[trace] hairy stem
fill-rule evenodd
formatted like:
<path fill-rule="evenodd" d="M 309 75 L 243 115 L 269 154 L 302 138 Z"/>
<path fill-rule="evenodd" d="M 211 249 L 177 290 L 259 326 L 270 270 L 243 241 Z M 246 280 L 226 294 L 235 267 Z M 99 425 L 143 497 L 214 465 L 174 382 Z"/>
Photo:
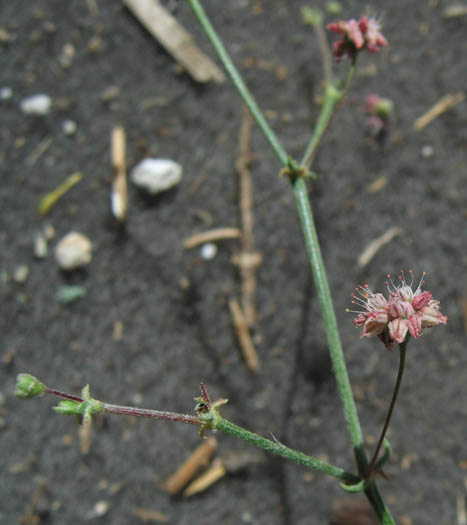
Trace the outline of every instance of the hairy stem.
<path fill-rule="evenodd" d="M 361 479 L 357 476 L 347 472 L 342 469 L 324 462 L 295 450 L 291 449 L 279 442 L 268 439 L 240 427 L 218 416 L 217 415 L 215 429 L 236 437 L 276 455 L 278 455 L 316 470 L 320 471 L 347 483 L 357 483 Z"/>
<path fill-rule="evenodd" d="M 312 269 L 314 281 L 318 296 L 322 313 L 334 372 L 341 400 L 343 404 L 344 413 L 358 466 L 360 475 L 365 475 L 367 467 L 367 461 L 363 446 L 363 439 L 357 412 L 346 367 L 335 315 L 327 278 L 307 190 L 304 179 L 298 178 L 293 185 L 294 193 L 299 213 L 308 255 Z"/>

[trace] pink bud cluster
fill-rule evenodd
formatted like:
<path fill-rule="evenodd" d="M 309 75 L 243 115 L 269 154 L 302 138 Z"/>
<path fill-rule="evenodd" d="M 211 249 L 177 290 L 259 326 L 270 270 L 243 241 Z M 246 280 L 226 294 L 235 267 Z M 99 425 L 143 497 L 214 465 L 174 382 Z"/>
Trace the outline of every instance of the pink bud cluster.
<path fill-rule="evenodd" d="M 405 341 L 408 334 L 417 339 L 421 335 L 422 329 L 442 324 L 447 324 L 447 317 L 439 311 L 439 301 L 432 299 L 432 293 L 428 291 L 422 291 L 421 287 L 424 282 L 424 273 L 416 290 L 412 290 L 413 279 L 413 273 L 410 269 L 411 281 L 408 285 L 402 270 L 397 286 L 391 279 L 388 274 L 389 281 L 385 283 L 389 294 L 388 299 L 382 293 L 373 293 L 366 284 L 356 288 L 356 294 L 352 294 L 352 303 L 360 305 L 365 311 L 353 312 L 358 314 L 352 324 L 362 327 L 361 337 L 378 336 L 389 350 L 394 342 L 401 343 Z"/>
<path fill-rule="evenodd" d="M 365 49 L 373 53 L 378 52 L 380 48 L 386 46 L 388 42 L 380 31 L 381 27 L 376 19 L 362 15 L 359 20 L 351 19 L 347 21 L 340 21 L 328 24 L 326 29 L 344 36 L 343 38 L 333 44 L 334 55 L 339 62 L 346 55 L 355 60 L 358 51 Z"/>

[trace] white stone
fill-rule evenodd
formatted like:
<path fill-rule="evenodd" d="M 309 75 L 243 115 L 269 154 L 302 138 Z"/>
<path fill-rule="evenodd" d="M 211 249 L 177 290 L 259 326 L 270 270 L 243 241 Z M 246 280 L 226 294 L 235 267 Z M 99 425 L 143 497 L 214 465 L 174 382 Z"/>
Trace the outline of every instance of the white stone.
<path fill-rule="evenodd" d="M 71 120 L 66 120 L 62 122 L 62 131 L 67 135 L 72 135 L 76 132 L 77 128 L 77 125 L 75 121 Z"/>
<path fill-rule="evenodd" d="M 134 167 L 131 173 L 131 179 L 134 184 L 142 188 L 152 195 L 165 191 L 175 186 L 180 182 L 182 175 L 182 166 L 174 161 L 169 159 L 157 159 L 147 158 Z"/>
<path fill-rule="evenodd" d="M 216 245 L 213 243 L 206 243 L 201 247 L 200 251 L 201 257 L 205 260 L 212 260 L 217 254 L 218 249 Z"/>
<path fill-rule="evenodd" d="M 50 111 L 52 104 L 52 99 L 48 95 L 44 94 L 36 94 L 22 100 L 20 104 L 21 109 L 25 114 L 30 115 L 47 115 Z"/>
<path fill-rule="evenodd" d="M 8 100 L 12 98 L 13 94 L 13 92 L 11 88 L 9 87 L 3 87 L 1 88 L 0 89 L 0 100 Z"/>
<path fill-rule="evenodd" d="M 64 270 L 71 270 L 85 266 L 91 262 L 92 256 L 92 245 L 89 239 L 81 233 L 75 232 L 71 232 L 60 240 L 55 249 L 55 257 L 60 267 Z"/>

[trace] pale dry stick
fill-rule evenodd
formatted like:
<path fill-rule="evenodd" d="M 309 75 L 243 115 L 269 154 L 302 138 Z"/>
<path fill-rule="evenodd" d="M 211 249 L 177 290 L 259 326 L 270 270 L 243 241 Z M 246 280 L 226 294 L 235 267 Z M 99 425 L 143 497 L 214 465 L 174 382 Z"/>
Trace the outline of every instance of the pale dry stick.
<path fill-rule="evenodd" d="M 234 327 L 244 359 L 248 368 L 253 372 L 257 372 L 259 368 L 259 360 L 254 346 L 252 341 L 247 323 L 242 311 L 237 301 L 232 297 L 229 302 L 229 306 L 233 322 Z"/>
<path fill-rule="evenodd" d="M 39 159 L 47 150 L 51 145 L 53 142 L 53 138 L 49 137 L 40 142 L 40 143 L 37 147 L 29 156 L 26 161 L 27 166 L 33 166 Z"/>
<path fill-rule="evenodd" d="M 373 259 L 376 254 L 383 246 L 387 244 L 394 239 L 394 238 L 402 233 L 402 230 L 398 227 L 392 227 L 383 234 L 372 241 L 366 247 L 361 254 L 358 259 L 358 265 L 363 268 Z"/>
<path fill-rule="evenodd" d="M 459 495 L 458 495 L 456 503 L 457 517 L 457 525 L 467 525 L 466 506 L 465 498 L 463 494 Z"/>
<path fill-rule="evenodd" d="M 194 495 L 204 491 L 219 480 L 225 476 L 228 472 L 223 462 L 220 458 L 216 458 L 208 469 L 191 483 L 188 486 L 183 492 L 183 497 L 190 497 Z"/>
<path fill-rule="evenodd" d="M 460 304 L 462 309 L 463 323 L 464 331 L 467 335 L 467 298 L 465 297 L 460 300 Z M 466 488 L 467 490 L 467 485 Z"/>
<path fill-rule="evenodd" d="M 445 112 L 464 100 L 465 98 L 465 92 L 459 92 L 454 94 L 448 94 L 443 97 L 431 108 L 423 115 L 414 122 L 413 126 L 416 131 L 420 131 L 433 121 L 435 119 Z"/>
<path fill-rule="evenodd" d="M 200 82 L 214 81 L 219 83 L 224 82 L 225 76 L 215 63 L 196 46 L 190 33 L 156 0 L 124 0 L 122 1 L 146 28 L 172 56 L 175 60 L 185 68 L 195 81 Z"/>
<path fill-rule="evenodd" d="M 241 304 L 244 316 L 248 327 L 252 327 L 256 320 L 255 298 L 256 282 L 256 269 L 261 260 L 261 255 L 254 253 L 254 235 L 253 231 L 254 219 L 252 210 L 253 206 L 252 188 L 251 177 L 249 169 L 249 164 L 251 160 L 250 144 L 250 140 L 252 121 L 251 115 L 246 107 L 247 106 L 243 106 L 243 116 L 239 136 L 238 156 L 236 162 L 236 168 L 239 176 L 241 228 L 241 255 L 236 259 L 240 268 L 242 296 Z"/>
<path fill-rule="evenodd" d="M 80 451 L 82 455 L 86 455 L 90 453 L 92 442 L 92 418 L 83 418 L 82 424 L 79 429 L 79 437 Z"/>
<path fill-rule="evenodd" d="M 190 249 L 202 244 L 223 240 L 239 238 L 241 234 L 240 230 L 237 228 L 226 227 L 224 228 L 219 228 L 206 231 L 201 233 L 195 234 L 184 240 L 183 245 L 185 249 Z"/>
<path fill-rule="evenodd" d="M 99 9 L 98 5 L 97 0 L 86 0 L 86 3 L 89 11 L 92 16 L 97 16 L 99 13 Z"/>
<path fill-rule="evenodd" d="M 450 18 L 455 18 L 465 16 L 467 16 L 467 5 L 463 5 L 457 4 L 459 5 L 455 5 L 449 6 L 443 10 L 443 18 L 449 19 Z"/>
<path fill-rule="evenodd" d="M 113 177 L 111 193 L 111 206 L 113 215 L 120 221 L 124 221 L 127 217 L 128 205 L 128 197 L 126 173 L 126 157 L 125 152 L 126 144 L 125 129 L 121 126 L 117 126 L 112 130 L 111 139 L 111 157 L 113 172 Z"/>
<path fill-rule="evenodd" d="M 211 458 L 217 448 L 217 443 L 216 439 L 211 437 L 205 440 L 202 444 L 198 446 L 190 456 L 176 472 L 164 483 L 163 487 L 168 494 L 172 495 L 180 492 L 202 467 L 208 465 Z"/>
<path fill-rule="evenodd" d="M 159 523 L 168 523 L 169 519 L 167 515 L 155 510 L 142 508 L 134 508 L 132 512 L 133 515 L 144 523 L 148 522 Z"/>

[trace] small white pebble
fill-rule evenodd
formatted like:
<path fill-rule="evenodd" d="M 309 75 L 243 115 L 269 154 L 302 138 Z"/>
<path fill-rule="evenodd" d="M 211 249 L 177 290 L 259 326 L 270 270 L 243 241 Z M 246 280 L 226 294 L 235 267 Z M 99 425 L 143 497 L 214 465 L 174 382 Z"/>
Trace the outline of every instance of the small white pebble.
<path fill-rule="evenodd" d="M 1 88 L 0 89 L 0 100 L 8 100 L 12 98 L 13 94 L 13 92 L 11 88 L 9 87 L 3 87 Z"/>
<path fill-rule="evenodd" d="M 210 260 L 214 259 L 217 254 L 218 248 L 216 247 L 218 246 L 213 243 L 207 243 L 201 246 L 200 253 L 201 257 L 206 260 Z"/>
<path fill-rule="evenodd" d="M 37 94 L 26 98 L 21 101 L 20 106 L 24 114 L 29 115 L 47 115 L 50 111 L 52 104 L 52 99 L 48 95 L 44 94 Z"/>
<path fill-rule="evenodd" d="M 75 47 L 70 43 L 66 43 L 63 47 L 59 56 L 58 59 L 59 64 L 64 68 L 69 68 L 71 65 L 75 56 L 76 52 Z"/>
<path fill-rule="evenodd" d="M 20 266 L 16 268 L 13 275 L 13 279 L 18 283 L 24 283 L 28 278 L 29 274 L 29 270 L 28 266 L 24 265 L 20 265 Z"/>
<path fill-rule="evenodd" d="M 93 508 L 88 514 L 89 519 L 102 517 L 107 514 L 108 511 L 110 507 L 110 503 L 107 501 L 103 500 L 96 503 Z"/>
<path fill-rule="evenodd" d="M 152 195 L 165 191 L 177 185 L 180 181 L 182 177 L 182 166 L 173 160 L 167 159 L 157 159 L 147 158 L 134 167 L 131 173 L 131 179 L 134 184 L 145 190 Z"/>
<path fill-rule="evenodd" d="M 62 122 L 62 129 L 63 133 L 69 136 L 73 135 L 76 131 L 77 129 L 77 125 L 75 121 L 71 120 L 66 120 Z"/>
<path fill-rule="evenodd" d="M 433 146 L 429 145 L 424 145 L 421 149 L 421 156 L 425 158 L 429 158 L 433 156 L 434 154 L 434 150 Z"/>
<path fill-rule="evenodd" d="M 39 259 L 42 259 L 46 257 L 48 253 L 48 245 L 47 240 L 43 232 L 37 232 L 34 238 L 34 256 Z"/>
<path fill-rule="evenodd" d="M 44 226 L 44 234 L 46 239 L 50 241 L 51 240 L 55 237 L 56 231 L 55 233 L 55 229 L 52 224 L 48 223 Z"/>
<path fill-rule="evenodd" d="M 57 245 L 55 251 L 55 257 L 60 267 L 64 270 L 71 270 L 88 265 L 91 261 L 92 257 L 92 245 L 88 238 L 82 234 L 77 232 L 71 232 L 62 238 Z"/>

